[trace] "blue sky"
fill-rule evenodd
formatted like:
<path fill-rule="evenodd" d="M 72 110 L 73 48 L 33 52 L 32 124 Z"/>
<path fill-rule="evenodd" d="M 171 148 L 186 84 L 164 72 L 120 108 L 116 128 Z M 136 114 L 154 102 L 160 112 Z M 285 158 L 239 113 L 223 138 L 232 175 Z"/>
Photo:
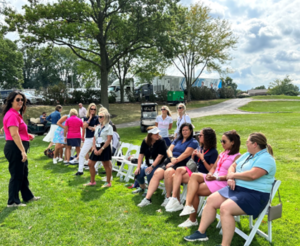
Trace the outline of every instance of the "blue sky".
<path fill-rule="evenodd" d="M 238 85 L 239 89 L 246 90 L 256 86 L 263 85 L 268 86 L 273 80 L 283 78 L 288 74 L 295 84 L 300 86 L 300 48 L 300 1 L 291 0 L 204 0 L 202 2 L 211 9 L 211 16 L 223 18 L 228 20 L 234 33 L 238 40 L 237 48 L 232 51 L 233 60 L 227 66 L 233 73 L 228 74 Z M 11 0 L 9 4 L 20 10 L 23 4 L 28 2 L 24 0 Z M 174 67 L 170 67 L 166 72 L 170 75 L 181 75 L 179 71 Z M 219 78 L 218 73 L 208 73 L 206 70 L 201 77 Z M 196 0 L 181 0 L 181 3 L 186 6 L 200 2 Z M 10 34 L 8 38 L 15 38 L 16 35 Z"/>

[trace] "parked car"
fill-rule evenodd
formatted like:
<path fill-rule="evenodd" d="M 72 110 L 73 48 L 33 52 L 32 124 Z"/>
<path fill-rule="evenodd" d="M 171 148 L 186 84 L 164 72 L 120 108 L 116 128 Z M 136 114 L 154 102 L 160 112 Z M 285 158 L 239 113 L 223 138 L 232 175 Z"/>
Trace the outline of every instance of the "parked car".
<path fill-rule="evenodd" d="M 9 89 L 7 90 L 1 90 L 0 92 L 0 96 L 4 104 L 6 103 L 6 100 L 8 96 L 13 90 Z"/>

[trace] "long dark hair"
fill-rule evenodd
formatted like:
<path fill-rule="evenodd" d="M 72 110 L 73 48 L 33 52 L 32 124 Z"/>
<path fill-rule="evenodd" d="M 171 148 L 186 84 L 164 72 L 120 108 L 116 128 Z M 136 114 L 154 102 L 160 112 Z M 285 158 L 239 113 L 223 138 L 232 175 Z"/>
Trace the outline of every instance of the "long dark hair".
<path fill-rule="evenodd" d="M 3 118 L 7 112 L 12 108 L 12 104 L 15 99 L 15 98 L 17 95 L 21 95 L 22 96 L 24 101 L 23 100 L 23 105 L 21 109 L 19 111 L 22 116 L 25 113 L 26 109 L 27 98 L 26 97 L 24 94 L 18 91 L 14 91 L 12 92 L 8 95 L 8 96 L 6 100 L 6 103 L 3 110 Z"/>
<path fill-rule="evenodd" d="M 241 141 L 240 143 L 240 137 L 236 131 L 234 130 L 230 130 L 232 131 L 228 131 L 222 134 L 225 135 L 230 141 L 230 142 L 234 141 L 234 143 L 229 153 L 227 154 L 229 155 L 233 155 L 239 153 Z"/>
<path fill-rule="evenodd" d="M 184 139 L 183 138 L 182 132 L 183 128 L 187 126 L 191 132 L 191 135 L 187 138 L 186 142 L 187 141 L 193 138 L 193 128 L 191 124 L 189 123 L 183 123 L 180 127 L 179 134 L 177 135 L 179 135 L 177 139 L 180 140 Z"/>
<path fill-rule="evenodd" d="M 208 127 L 207 128 L 203 128 L 202 131 L 204 139 L 204 143 L 202 147 L 201 145 L 202 149 L 204 147 L 207 149 L 212 149 L 217 147 L 217 140 L 215 131 L 212 128 Z"/>

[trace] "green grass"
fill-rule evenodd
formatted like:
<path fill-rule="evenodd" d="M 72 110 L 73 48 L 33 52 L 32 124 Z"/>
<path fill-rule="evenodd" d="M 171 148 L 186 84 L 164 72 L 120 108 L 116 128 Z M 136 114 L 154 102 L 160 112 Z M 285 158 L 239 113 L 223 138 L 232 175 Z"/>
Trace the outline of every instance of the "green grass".
<path fill-rule="evenodd" d="M 116 124 L 120 124 L 123 123 L 136 121 L 140 119 L 141 113 L 141 107 L 139 103 L 117 103 L 115 104 L 110 104 L 109 111 L 113 117 L 112 121 Z M 47 115 L 54 111 L 55 107 L 54 106 L 36 105 L 31 105 L 33 106 L 28 106 L 25 114 L 23 118 L 27 121 L 27 119 L 34 118 L 38 118 L 43 112 L 47 112 Z M 192 101 L 187 104 L 187 110 L 191 109 L 203 107 L 217 104 L 227 100 L 228 99 L 213 99 L 215 100 Z M 70 109 L 74 108 L 78 110 L 78 105 L 73 105 L 63 106 L 62 115 L 69 114 Z M 176 106 L 170 106 L 170 110 L 174 113 L 176 113 Z M 3 125 L 3 117 L 1 113 L 0 118 L 0 129 Z M 82 105 L 87 109 L 88 105 Z M 159 115 L 160 113 L 160 107 L 159 109 Z"/>
<path fill-rule="evenodd" d="M 252 101 L 254 102 L 250 102 L 246 105 L 239 108 L 240 109 L 245 111 L 260 112 L 300 112 L 300 102 L 294 101 Z"/>
<path fill-rule="evenodd" d="M 159 190 L 153 195 L 153 205 L 142 208 L 135 206 L 144 198 L 139 195 L 133 195 L 118 178 L 114 178 L 111 189 L 101 189 L 101 177 L 96 176 L 97 186 L 85 188 L 81 185 L 89 181 L 89 173 L 85 172 L 80 178 L 73 175 L 78 169 L 74 166 L 53 165 L 51 160 L 46 157 L 42 153 L 47 144 L 41 141 L 42 137 L 38 137 L 31 144 L 29 156 L 29 174 L 30 186 L 35 195 L 43 197 L 40 201 L 28 204 L 27 208 L 6 209 L 9 176 L 7 162 L 3 155 L 4 140 L 0 141 L 0 235 L 1 245 L 119 245 L 215 245 L 221 242 L 221 238 L 214 222 L 207 231 L 210 241 L 203 243 L 188 243 L 184 241 L 183 237 L 195 231 L 198 227 L 193 227 L 189 229 L 181 229 L 176 226 L 187 218 L 178 217 L 179 213 L 155 212 L 160 208 L 163 198 Z M 242 144 L 240 152 L 246 152 L 245 142 L 249 133 L 259 131 L 265 133 L 274 150 L 277 166 L 276 178 L 282 181 L 280 189 L 283 205 L 283 218 L 273 221 L 273 245 L 299 245 L 300 202 L 299 195 L 300 173 L 300 146 L 298 137 L 300 133 L 299 122 L 300 113 L 280 114 L 240 115 L 215 116 L 193 119 L 193 123 L 197 130 L 209 126 L 216 130 L 218 142 L 224 132 L 231 129 L 237 130 L 241 137 Z M 140 144 L 145 135 L 140 132 L 139 127 L 118 130 L 122 141 L 136 144 Z M 264 239 L 256 234 L 251 245 L 258 246 L 271 245 Z M 237 246 L 243 245 L 245 241 L 235 233 L 232 245 Z M 247 221 L 242 219 L 241 227 L 248 233 Z M 267 231 L 267 219 L 265 218 L 261 227 L 263 231 Z M 221 151 L 221 145 L 218 143 L 218 150 Z M 274 204 L 278 203 L 277 197 Z"/>
<path fill-rule="evenodd" d="M 296 99 L 300 100 L 300 97 L 296 96 L 279 95 L 267 95 L 265 96 L 253 96 L 250 98 L 257 99 Z"/>

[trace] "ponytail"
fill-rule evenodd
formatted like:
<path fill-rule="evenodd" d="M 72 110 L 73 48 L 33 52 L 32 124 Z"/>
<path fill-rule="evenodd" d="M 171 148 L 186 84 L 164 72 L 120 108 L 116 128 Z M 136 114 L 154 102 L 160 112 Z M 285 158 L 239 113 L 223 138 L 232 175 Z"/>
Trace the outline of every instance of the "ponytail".
<path fill-rule="evenodd" d="M 273 150 L 270 144 L 267 144 L 267 149 L 269 153 L 269 154 L 273 156 Z"/>

